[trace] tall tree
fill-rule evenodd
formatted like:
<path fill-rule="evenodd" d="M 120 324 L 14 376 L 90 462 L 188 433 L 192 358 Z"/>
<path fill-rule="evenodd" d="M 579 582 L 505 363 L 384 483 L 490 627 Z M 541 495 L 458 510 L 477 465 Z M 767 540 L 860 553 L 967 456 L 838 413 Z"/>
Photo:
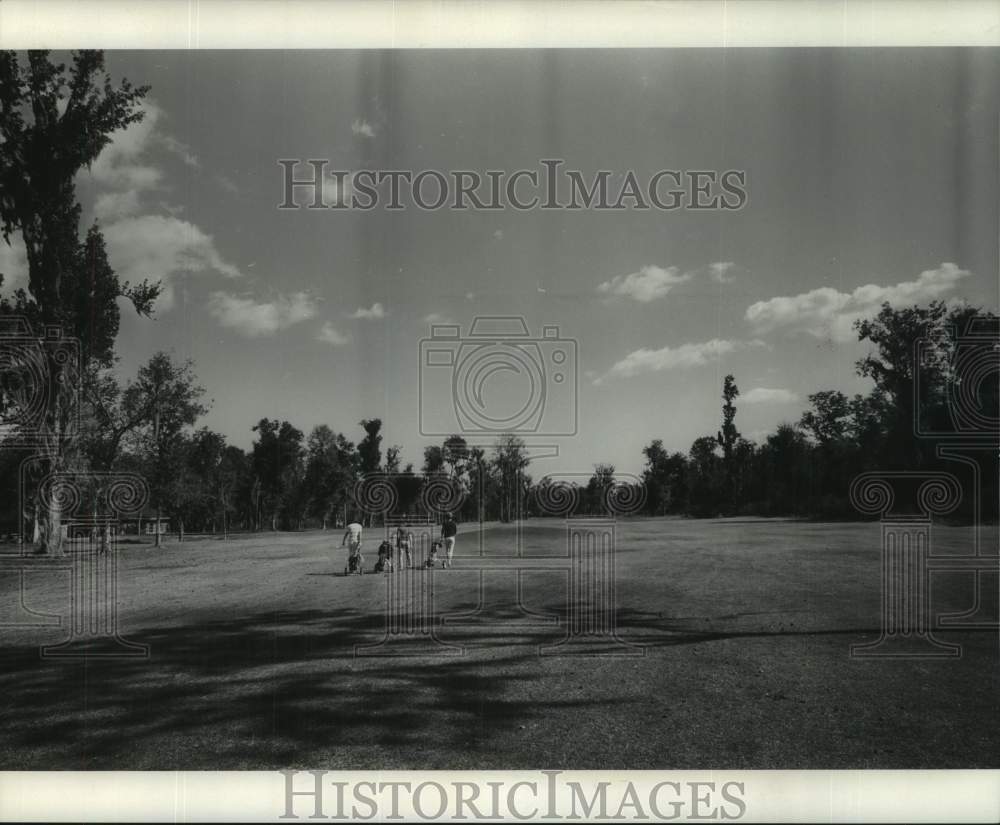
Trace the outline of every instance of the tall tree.
<path fill-rule="evenodd" d="M 104 71 L 103 53 L 90 51 L 73 52 L 71 67 L 50 61 L 48 52 L 32 51 L 23 65 L 14 51 L 0 53 L 0 230 L 6 243 L 19 232 L 25 248 L 28 267 L 28 288 L 0 301 L 0 312 L 23 315 L 39 326 L 57 324 L 80 341 L 84 376 L 91 366 L 109 366 L 118 323 L 117 297 L 128 297 L 140 314 L 149 314 L 160 287 L 144 283 L 136 287 L 119 283 L 107 262 L 102 239 L 95 225 L 82 244 L 79 235 L 80 206 L 75 195 L 76 173 L 93 162 L 111 140 L 113 134 L 142 118 L 140 103 L 147 90 L 123 80 L 116 88 Z M 65 468 L 76 446 L 71 424 L 75 414 L 77 376 L 68 373 L 75 367 L 56 358 L 54 349 L 47 347 L 48 399 L 41 458 L 52 472 Z M 59 509 L 55 507 L 41 514 L 40 552 L 57 553 L 61 551 L 62 534 Z"/>
<path fill-rule="evenodd" d="M 722 491 L 723 505 L 729 508 L 733 507 L 735 503 L 736 475 L 736 468 L 734 460 L 734 449 L 741 435 L 735 425 L 735 417 L 737 409 L 733 402 L 739 394 L 733 375 L 725 375 L 722 397 L 723 401 L 721 430 L 717 433 L 717 440 L 723 451 L 723 487 Z"/>
<path fill-rule="evenodd" d="M 363 474 L 377 473 L 380 469 L 381 463 L 381 446 L 382 437 L 380 433 L 382 425 L 382 420 L 376 418 L 362 420 L 360 423 L 366 434 L 364 438 L 358 445 L 358 450 L 361 465 L 360 469 Z"/>

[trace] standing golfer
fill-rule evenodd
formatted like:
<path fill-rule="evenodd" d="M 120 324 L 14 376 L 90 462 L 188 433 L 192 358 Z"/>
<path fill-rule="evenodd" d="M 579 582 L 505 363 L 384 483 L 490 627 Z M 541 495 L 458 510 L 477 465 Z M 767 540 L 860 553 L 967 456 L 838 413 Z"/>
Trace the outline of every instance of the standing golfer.
<path fill-rule="evenodd" d="M 457 534 L 457 524 L 451 514 L 448 514 L 443 522 L 441 526 L 441 534 L 444 546 L 445 554 L 444 566 L 451 568 L 455 544 L 455 538 Z"/>
<path fill-rule="evenodd" d="M 414 538 L 413 533 L 409 531 L 401 524 L 397 529 L 396 535 L 397 563 L 397 567 L 402 568 L 403 564 L 403 556 L 405 555 L 407 568 L 412 567 L 412 561 L 411 550 Z"/>

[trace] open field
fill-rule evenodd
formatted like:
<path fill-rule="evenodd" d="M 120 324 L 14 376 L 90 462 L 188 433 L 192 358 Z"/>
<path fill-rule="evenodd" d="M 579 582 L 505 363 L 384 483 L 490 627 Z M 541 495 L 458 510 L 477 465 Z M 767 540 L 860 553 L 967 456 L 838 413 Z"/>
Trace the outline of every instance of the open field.
<path fill-rule="evenodd" d="M 491 525 L 482 533 L 484 560 L 460 555 L 478 552 L 476 529 L 464 527 L 454 569 L 433 572 L 436 611 L 451 618 L 440 628 L 441 645 L 423 644 L 420 656 L 355 656 L 355 646 L 377 643 L 385 632 L 386 576 L 344 577 L 340 533 L 267 534 L 224 541 L 202 539 L 163 547 L 123 544 L 119 562 L 119 628 L 124 637 L 150 645 L 149 659 L 83 661 L 40 659 L 38 646 L 66 639 L 65 628 L 3 628 L 1 767 L 5 769 L 500 768 L 851 768 L 996 767 L 1000 744 L 1000 661 L 996 631 L 940 632 L 938 637 L 964 646 L 961 659 L 891 661 L 850 659 L 849 645 L 877 638 L 880 606 L 879 527 L 874 523 L 825 524 L 760 520 L 635 520 L 618 524 L 617 586 L 621 637 L 644 648 L 644 655 L 551 656 L 537 650 L 565 635 L 550 620 L 566 611 L 565 527 L 557 521 L 530 523 L 524 534 L 525 561 L 512 560 L 513 528 Z M 33 561 L 25 579 L 25 601 L 34 611 L 67 614 L 68 573 Z M 962 611 L 972 601 L 971 575 L 940 574 L 933 579 L 935 609 Z M 971 529 L 935 526 L 934 551 L 968 553 Z M 0 569 L 3 622 L 15 616 L 18 580 L 9 558 Z M 524 568 L 521 601 L 531 614 L 517 609 L 516 568 Z M 996 548 L 996 527 L 984 529 L 984 547 Z M 476 608 L 482 582 L 484 602 L 478 614 L 455 620 Z M 368 539 L 365 555 L 370 569 L 376 543 Z M 996 611 L 996 576 L 987 587 Z"/>

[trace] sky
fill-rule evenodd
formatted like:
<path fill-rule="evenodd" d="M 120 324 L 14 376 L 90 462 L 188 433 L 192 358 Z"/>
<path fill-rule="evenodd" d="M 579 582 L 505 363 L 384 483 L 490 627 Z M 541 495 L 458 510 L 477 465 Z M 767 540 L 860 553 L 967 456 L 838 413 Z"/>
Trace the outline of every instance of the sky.
<path fill-rule="evenodd" d="M 384 445 L 402 444 L 404 460 L 420 466 L 422 450 L 459 415 L 448 390 L 451 376 L 472 362 L 461 342 L 477 315 L 523 318 L 532 342 L 522 351 L 545 362 L 536 375 L 546 395 L 532 396 L 524 375 L 485 371 L 477 403 L 501 419 L 530 396 L 544 404 L 525 439 L 543 455 L 545 471 L 589 473 L 597 462 L 613 463 L 620 472 L 641 472 L 643 446 L 659 437 L 670 450 L 687 451 L 695 438 L 718 431 L 723 377 L 732 372 L 740 391 L 736 424 L 743 435 L 760 441 L 780 422 L 798 420 L 811 393 L 826 389 L 865 393 L 871 384 L 855 375 L 854 362 L 867 351 L 851 330 L 854 320 L 874 314 L 882 300 L 905 305 L 942 298 L 998 309 L 998 116 L 1000 52 L 968 49 L 694 49 L 690 50 L 299 52 L 108 52 L 111 76 L 150 85 L 145 120 L 121 133 L 77 182 L 85 220 L 101 222 L 113 266 L 124 280 L 160 279 L 165 288 L 151 321 L 123 309 L 118 369 L 126 380 L 156 350 L 192 359 L 212 405 L 202 422 L 247 449 L 260 417 L 286 419 L 305 431 L 323 422 L 358 442 L 362 417 L 384 420 Z M 332 169 L 538 170 L 542 158 L 559 158 L 588 177 L 603 169 L 647 179 L 658 170 L 745 170 L 748 201 L 742 210 L 423 211 L 280 210 L 283 172 L 278 159 L 328 158 Z M 459 324 L 455 366 L 426 369 L 431 324 Z M 6 290 L 24 282 L 24 257 L 17 243 L 0 249 Z M 555 385 L 554 349 L 566 354 L 564 381 Z"/>

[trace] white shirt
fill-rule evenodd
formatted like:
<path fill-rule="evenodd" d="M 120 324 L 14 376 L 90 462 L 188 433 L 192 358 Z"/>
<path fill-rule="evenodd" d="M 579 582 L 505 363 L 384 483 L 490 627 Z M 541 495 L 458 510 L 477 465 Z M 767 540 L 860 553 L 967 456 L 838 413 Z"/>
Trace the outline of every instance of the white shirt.
<path fill-rule="evenodd" d="M 360 541 L 363 529 L 361 524 L 354 522 L 347 525 L 345 535 L 345 540 L 349 538 L 351 543 L 354 544 Z"/>

